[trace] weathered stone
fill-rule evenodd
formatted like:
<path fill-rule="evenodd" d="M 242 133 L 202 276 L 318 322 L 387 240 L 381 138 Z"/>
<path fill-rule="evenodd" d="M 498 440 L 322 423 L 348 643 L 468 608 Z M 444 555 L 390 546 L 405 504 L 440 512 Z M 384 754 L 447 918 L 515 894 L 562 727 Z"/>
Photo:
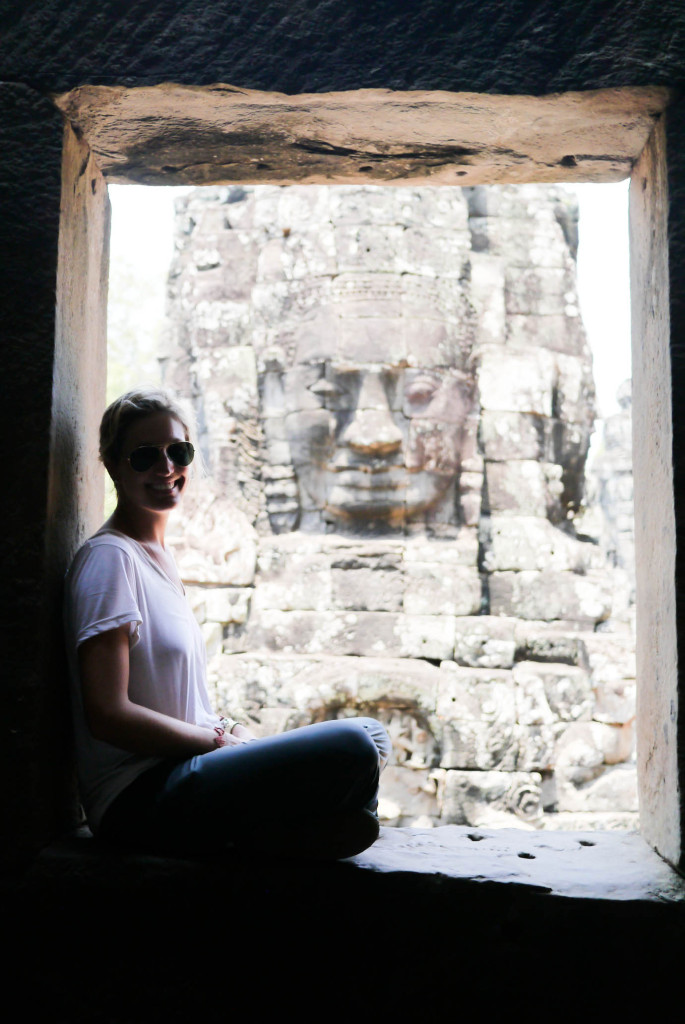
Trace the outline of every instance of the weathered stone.
<path fill-rule="evenodd" d="M 518 823 L 519 827 L 532 826 L 541 816 L 540 795 L 540 774 L 533 772 L 529 773 L 502 771 L 448 771 L 445 776 L 442 804 L 442 820 L 449 823 L 475 825 L 513 825 Z"/>
<path fill-rule="evenodd" d="M 447 769 L 467 769 L 490 770 L 497 769 L 511 772 L 517 768 L 519 745 L 517 726 L 511 723 L 460 721 L 449 721 L 443 732 L 443 745 L 440 766 Z"/>
<path fill-rule="evenodd" d="M 406 575 L 403 604 L 404 611 L 409 615 L 472 615 L 480 609 L 481 601 L 481 584 L 478 570 L 460 566 L 442 566 L 436 563 L 428 564 L 417 562 L 409 562 L 406 567 Z"/>
<path fill-rule="evenodd" d="M 357 569 L 331 569 L 331 595 L 332 607 L 344 610 L 402 611 L 404 585 L 403 574 L 394 569 L 388 570 L 369 568 Z"/>
<path fill-rule="evenodd" d="M 562 630 L 557 631 L 554 623 L 540 624 L 536 623 L 518 623 L 515 630 L 516 640 L 516 657 L 518 661 L 551 662 L 572 665 L 588 668 L 588 660 L 586 642 L 588 634 L 576 635 L 569 635 Z M 541 628 L 542 624 L 548 628 Z"/>
<path fill-rule="evenodd" d="M 601 774 L 606 764 L 617 764 L 629 760 L 634 752 L 634 730 L 632 725 L 620 726 L 607 725 L 596 722 L 574 722 L 559 736 L 556 747 L 554 761 L 557 770 L 564 770 L 563 778 L 577 785 L 589 782 Z"/>
<path fill-rule="evenodd" d="M 668 90 L 656 88 L 567 92 L 546 96 L 509 96 L 437 91 L 403 93 L 383 88 L 328 93 L 327 88 L 295 99 L 284 92 L 232 89 L 220 84 L 201 87 L 170 84 L 125 89 L 90 85 L 60 95 L 58 104 L 88 143 L 109 180 L 167 184 L 279 181 L 321 184 L 332 177 L 349 182 L 410 180 L 418 183 L 453 184 L 457 174 L 462 185 L 516 180 L 619 180 L 628 174 L 649 135 L 656 114 L 666 106 Z M 174 133 L 158 133 L 160 118 L 175 124 Z M 274 202 L 270 224 L 276 223 L 278 204 Z M 369 161 L 369 154 L 383 153 L 383 159 Z M 407 155 L 408 139 L 416 156 Z"/>
<path fill-rule="evenodd" d="M 558 518 L 557 510 L 563 489 L 561 480 L 562 470 L 558 464 L 526 460 L 486 463 L 485 472 L 487 483 L 489 507 L 492 512 L 505 512 L 520 516 L 528 516 L 544 518 L 551 514 Z"/>
<path fill-rule="evenodd" d="M 400 639 L 399 652 L 400 657 L 437 659 L 452 659 L 454 648 L 454 616 L 446 615 L 414 614 L 405 614 L 397 617 L 397 635 Z"/>
<path fill-rule="evenodd" d="M 516 731 L 519 743 L 516 765 L 517 769 L 523 771 L 535 771 L 548 772 L 555 767 L 555 754 L 556 736 L 559 728 L 558 724 L 550 725 L 517 726 Z"/>
<path fill-rule="evenodd" d="M 230 588 L 219 587 L 215 588 L 203 588 L 204 615 L 207 621 L 222 624 L 234 623 L 243 624 L 247 621 L 252 588 Z"/>
<path fill-rule="evenodd" d="M 513 675 L 516 686 L 518 720 L 523 725 L 542 725 L 554 722 L 574 721 L 583 718 L 590 718 L 594 707 L 594 698 L 588 674 L 577 666 L 535 662 L 519 662 L 514 666 Z"/>
<path fill-rule="evenodd" d="M 446 541 L 435 538 L 427 538 L 421 535 L 407 538 L 403 548 L 402 558 L 405 563 L 438 563 L 446 568 L 458 565 L 476 566 L 478 557 L 478 535 L 476 529 L 465 527 L 461 527 L 452 540 Z"/>
<path fill-rule="evenodd" d="M 456 628 L 454 661 L 459 665 L 486 668 L 508 668 L 513 665 L 515 651 L 514 628 L 516 620 L 483 615 L 468 617 L 457 617 Z"/>
<path fill-rule="evenodd" d="M 591 568 L 602 569 L 604 560 L 602 554 L 594 545 L 582 542 L 540 516 L 520 515 L 504 516 L 493 512 L 489 518 L 487 529 L 487 548 L 483 560 L 484 567 L 490 571 L 516 570 L 540 570 L 584 572 Z M 494 466 L 490 465 L 488 469 L 488 480 L 490 480 Z"/>
<path fill-rule="evenodd" d="M 507 313 L 512 314 L 552 315 L 558 312 L 560 303 L 567 295 L 575 297 L 574 283 L 570 270 L 566 268 L 547 268 L 540 267 L 528 268 L 508 266 L 505 276 L 505 297 Z M 579 315 L 576 306 L 573 315 Z"/>
<path fill-rule="evenodd" d="M 239 509 L 220 499 L 216 498 L 201 507 L 185 525 L 182 534 L 174 531 L 178 528 L 177 524 L 170 529 L 167 539 L 175 554 L 180 574 L 184 582 L 232 585 L 249 585 L 253 583 L 256 563 L 256 534 L 248 519 Z"/>
<path fill-rule="evenodd" d="M 598 777 L 577 786 L 570 776 L 568 769 L 560 768 L 555 771 L 558 798 L 557 807 L 560 812 L 615 812 L 617 808 L 627 811 L 638 812 L 637 775 L 635 766 L 625 765 L 606 768 Z M 571 768 L 571 775 L 576 774 Z"/>
<path fill-rule="evenodd" d="M 554 358 L 552 354 L 543 349 L 536 351 L 504 351 L 501 346 L 489 345 L 483 347 L 478 374 L 480 396 L 483 409 L 534 414 L 549 417 L 553 415 L 552 394 L 555 371 Z"/>
<path fill-rule="evenodd" d="M 547 448 L 546 441 L 546 427 L 550 421 L 541 415 L 532 413 L 483 410 L 480 422 L 480 437 L 485 458 L 490 462 L 497 461 L 507 461 L 511 459 L 540 460 L 546 457 Z"/>
<path fill-rule="evenodd" d="M 273 609 L 252 616 L 248 625 L 246 642 L 249 648 L 291 652 L 378 656 L 394 653 L 399 637 L 401 649 L 413 651 L 404 656 L 422 656 L 412 652 L 418 649 L 435 650 L 439 653 L 425 655 L 429 657 L 446 657 L 445 650 L 451 652 L 453 623 L 434 617 L 434 622 L 409 629 L 407 623 L 417 618 L 382 612 L 349 612 L 345 613 L 306 611 L 281 611 Z"/>
<path fill-rule="evenodd" d="M 193 194 L 179 203 L 179 245 L 171 280 L 172 302 L 180 313 L 171 340 L 177 387 L 197 395 L 214 490 L 237 495 L 239 507 L 258 531 L 259 565 L 235 608 L 219 597 L 192 596 L 203 622 L 222 624 L 221 651 L 210 660 L 210 677 L 224 703 L 255 717 L 262 732 L 348 714 L 373 713 L 386 723 L 394 742 L 394 764 L 428 772 L 432 795 L 454 771 L 544 772 L 546 816 L 556 812 L 555 773 L 569 722 L 591 721 L 609 728 L 631 717 L 628 662 L 614 657 L 613 642 L 631 620 L 624 584 L 606 564 L 601 523 L 593 533 L 582 515 L 586 460 L 594 413 L 590 360 L 574 284 L 574 204 L 561 189 L 440 190 L 271 188 L 217 188 L 208 200 Z M 399 775 L 393 784 L 393 821 L 437 821 L 440 812 Z M 629 487 L 606 484 L 623 532 Z M 221 284 L 244 244 L 246 259 L 234 282 Z M 511 811 L 494 803 L 488 820 L 512 821 Z M 234 673 L 248 650 L 256 658 L 242 667 L 244 683 Z M 598 652 L 590 666 L 587 636 Z"/>
<path fill-rule="evenodd" d="M 205 645 L 207 656 L 210 660 L 216 654 L 221 652 L 223 641 L 223 631 L 221 625 L 217 622 L 207 622 L 200 627 Z"/>
<path fill-rule="evenodd" d="M 509 314 L 506 319 L 507 345 L 513 348 L 526 348 L 537 346 L 568 354 L 582 353 L 587 350 L 587 344 L 581 319 L 579 315 L 570 316 L 566 313 L 555 313 L 545 316 L 525 314 Z"/>
<path fill-rule="evenodd" d="M 419 659 L 395 658 L 382 659 L 374 658 L 358 659 L 354 667 L 358 698 L 362 705 L 384 707 L 415 707 L 427 714 L 435 713 L 440 675 L 440 670 L 432 664 Z"/>
<path fill-rule="evenodd" d="M 383 774 L 382 787 L 378 805 L 378 815 L 383 824 L 402 825 L 417 824 L 419 819 L 426 817 L 437 820 L 439 813 L 437 798 L 437 785 L 432 773 L 428 770 L 410 769 L 392 765 L 386 768 Z"/>
<path fill-rule="evenodd" d="M 594 570 L 584 575 L 568 572 L 557 573 L 529 571 L 492 573 L 489 584 L 491 613 L 498 615 L 517 615 L 525 619 L 548 620 L 565 619 L 588 623 L 597 623 L 608 617 L 611 607 L 610 582 L 604 574 Z"/>
<path fill-rule="evenodd" d="M 457 667 L 452 661 L 441 664 L 438 687 L 436 711 L 439 718 L 445 722 L 485 723 L 506 725 L 516 723 L 516 708 L 513 675 L 505 670 Z"/>

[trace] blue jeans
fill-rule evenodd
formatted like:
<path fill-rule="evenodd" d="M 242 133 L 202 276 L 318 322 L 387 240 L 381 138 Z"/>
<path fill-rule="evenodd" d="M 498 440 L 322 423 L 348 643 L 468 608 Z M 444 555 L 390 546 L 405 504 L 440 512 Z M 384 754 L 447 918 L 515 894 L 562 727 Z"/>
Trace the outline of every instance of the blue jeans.
<path fill-rule="evenodd" d="M 140 849 L 181 854 L 217 852 L 233 845 L 279 854 L 329 857 L 348 856 L 369 846 L 378 835 L 376 812 L 379 775 L 390 753 L 390 740 L 381 723 L 367 717 L 323 722 L 236 746 L 228 746 L 180 762 L 167 760 L 142 774 L 114 800 L 105 814 L 98 834 L 106 839 Z"/>

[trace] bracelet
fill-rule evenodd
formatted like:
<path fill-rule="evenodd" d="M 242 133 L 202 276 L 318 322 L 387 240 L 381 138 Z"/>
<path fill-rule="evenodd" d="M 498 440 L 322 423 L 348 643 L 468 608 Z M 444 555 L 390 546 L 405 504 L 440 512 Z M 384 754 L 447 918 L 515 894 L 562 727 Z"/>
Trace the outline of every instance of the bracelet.
<path fill-rule="evenodd" d="M 218 748 L 222 747 L 226 744 L 225 731 L 224 727 L 221 725 L 217 725 L 213 727 L 216 734 L 214 738 L 214 745 Z"/>
<path fill-rule="evenodd" d="M 238 721 L 231 718 L 221 717 L 220 719 L 220 723 L 224 730 L 229 734 L 231 734 L 236 726 L 240 724 Z"/>

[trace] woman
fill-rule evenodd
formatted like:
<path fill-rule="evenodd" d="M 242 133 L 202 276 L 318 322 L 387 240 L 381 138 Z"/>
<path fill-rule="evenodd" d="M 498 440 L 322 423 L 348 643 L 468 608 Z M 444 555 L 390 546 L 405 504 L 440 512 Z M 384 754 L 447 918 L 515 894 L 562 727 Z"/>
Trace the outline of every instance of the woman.
<path fill-rule="evenodd" d="M 207 696 L 205 652 L 201 634 L 187 603 L 175 563 L 164 542 L 167 517 L 179 506 L 188 483 L 194 453 L 186 414 L 170 395 L 156 388 L 141 388 L 124 395 L 107 408 L 100 427 L 100 456 L 117 489 L 117 508 L 101 529 L 79 550 L 67 576 L 65 611 L 80 786 L 88 820 L 94 832 L 110 840 L 141 848 L 172 852 L 217 851 L 233 844 L 285 855 L 337 858 L 360 852 L 377 838 L 376 800 L 379 774 L 391 747 L 382 725 L 366 718 L 321 723 L 258 740 L 245 725 L 214 715 Z"/>

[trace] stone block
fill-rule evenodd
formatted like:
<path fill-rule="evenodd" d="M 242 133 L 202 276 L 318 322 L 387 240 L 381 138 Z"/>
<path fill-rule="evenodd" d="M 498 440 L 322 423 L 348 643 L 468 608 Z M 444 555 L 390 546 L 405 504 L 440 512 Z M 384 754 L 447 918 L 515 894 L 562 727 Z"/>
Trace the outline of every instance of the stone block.
<path fill-rule="evenodd" d="M 602 568 L 605 563 L 604 556 L 597 545 L 579 540 L 540 516 L 518 515 L 504 515 L 493 513 L 490 517 L 486 533 L 483 538 L 483 566 L 489 572 L 508 570 L 551 570 L 583 572 L 592 567 Z"/>
<path fill-rule="evenodd" d="M 508 314 L 558 315 L 565 312 L 569 305 L 578 316 L 577 298 L 571 268 L 518 267 L 509 265 L 505 274 L 505 289 L 506 309 Z"/>
<path fill-rule="evenodd" d="M 485 462 L 485 473 L 489 506 L 491 512 L 506 512 L 514 515 L 545 518 L 549 509 L 555 502 L 561 490 L 561 485 L 558 480 L 550 481 L 556 488 L 551 487 L 546 467 L 550 465 L 530 460 L 514 460 L 505 462 Z"/>
<path fill-rule="evenodd" d="M 479 391 L 482 408 L 487 411 L 504 411 L 534 414 L 547 417 L 552 417 L 552 395 L 556 374 L 554 355 L 542 349 L 526 351 L 505 350 L 501 346 L 489 345 L 483 347 L 478 372 Z"/>
<path fill-rule="evenodd" d="M 518 727 L 512 722 L 507 723 L 502 721 L 493 722 L 451 721 L 445 725 L 442 736 L 443 740 L 440 767 L 445 769 L 490 770 L 514 771 L 517 767 L 519 747 Z"/>
<path fill-rule="evenodd" d="M 347 610 L 384 611 L 402 611 L 404 582 L 402 573 L 395 570 L 388 570 L 367 568 L 357 569 L 332 569 L 330 575 L 332 608 Z"/>
<path fill-rule="evenodd" d="M 205 617 L 208 622 L 227 624 L 231 623 L 244 624 L 247 620 L 249 612 L 250 599 L 253 592 L 252 588 L 224 587 L 204 588 Z"/>
<path fill-rule="evenodd" d="M 404 320 L 397 318 L 382 319 L 378 318 L 359 318 L 352 320 L 341 320 L 339 330 L 339 343 L 336 355 L 340 363 L 349 360 L 360 364 L 379 363 L 401 364 L 406 358 L 407 349 Z M 440 332 L 440 325 L 435 324 L 436 329 Z"/>
<path fill-rule="evenodd" d="M 588 782 L 577 784 L 573 781 L 574 770 L 559 768 L 554 772 L 557 786 L 557 808 L 559 812 L 638 812 L 637 779 L 637 771 L 633 765 L 618 765 L 605 769 L 600 775 Z"/>
<path fill-rule="evenodd" d="M 610 615 L 612 600 L 610 583 L 606 575 L 594 570 L 584 575 L 568 572 L 531 571 L 517 572 L 493 572 L 489 578 L 490 608 L 491 614 L 511 616 L 540 621 L 567 620 L 590 624 L 601 622 Z"/>
<path fill-rule="evenodd" d="M 481 583 L 477 569 L 458 565 L 443 565 L 432 563 L 408 562 L 405 571 L 405 585 L 403 605 L 404 610 L 409 616 L 464 615 L 473 615 L 479 611 L 481 603 Z"/>
<path fill-rule="evenodd" d="M 535 662 L 519 662 L 514 666 L 513 673 L 516 690 L 518 721 L 525 725 L 543 725 L 558 721 L 573 721 L 590 718 L 594 707 L 594 697 L 588 673 L 577 666 Z"/>
<path fill-rule="evenodd" d="M 637 686 L 635 680 L 618 680 L 613 682 L 606 682 L 595 689 L 596 701 L 592 716 L 596 721 L 609 724 L 623 724 L 633 722 L 636 715 L 636 698 Z"/>
<path fill-rule="evenodd" d="M 196 619 L 201 626 L 206 620 L 206 612 L 205 597 L 206 591 L 205 587 L 187 586 L 185 588 L 186 597 Z"/>
<path fill-rule="evenodd" d="M 393 342 L 393 351 L 405 354 L 409 366 L 425 368 L 438 367 L 452 367 L 460 362 L 460 349 L 464 346 L 466 325 L 459 327 L 447 323 L 443 320 L 407 317 L 402 321 L 403 337 Z"/>
<path fill-rule="evenodd" d="M 477 311 L 476 330 L 476 340 L 479 345 L 490 344 L 500 344 L 505 336 L 506 326 L 506 316 L 504 300 L 504 263 L 501 259 L 482 252 L 472 252 L 471 257 L 471 299 Z M 474 223 L 471 219 L 470 226 Z"/>
<path fill-rule="evenodd" d="M 541 815 L 540 792 L 541 776 L 534 772 L 482 771 L 454 771 L 446 771 L 442 796 L 442 822 L 477 826 L 481 825 L 531 827 L 536 824 Z"/>
<path fill-rule="evenodd" d="M 529 413 L 483 410 L 479 427 L 479 434 L 484 456 L 490 462 L 505 462 L 512 459 L 520 459 L 541 461 L 547 457 L 546 426 L 549 421 L 540 415 Z"/>
<path fill-rule="evenodd" d="M 516 642 L 516 659 L 520 661 L 551 662 L 579 666 L 587 670 L 589 666 L 585 635 L 575 635 L 556 630 L 554 623 L 542 624 L 521 622 L 517 624 L 515 632 Z"/>
<path fill-rule="evenodd" d="M 437 616 L 434 623 L 413 626 L 412 630 L 407 630 L 407 617 L 384 612 L 348 612 L 343 614 L 327 611 L 291 611 L 265 610 L 253 614 L 247 627 L 246 642 L 249 649 L 317 654 L 379 656 L 391 655 L 410 656 L 422 656 L 412 652 L 423 649 L 440 652 L 424 655 L 428 657 L 445 657 L 444 651 L 451 646 L 453 623 L 448 619 L 444 624 Z M 449 644 L 445 639 L 449 635 Z"/>
<path fill-rule="evenodd" d="M 327 656 L 287 655 L 269 652 L 261 654 L 247 653 L 224 655 L 214 659 L 212 665 L 218 704 L 227 714 L 237 717 L 237 708 L 243 708 L 260 721 L 264 709 L 288 712 L 282 718 L 284 725 L 290 727 L 320 719 L 329 713 L 329 709 L 352 705 L 357 699 L 357 658 L 338 658 Z"/>
<path fill-rule="evenodd" d="M 555 766 L 559 769 L 564 769 L 565 778 L 577 785 L 591 781 L 603 772 L 605 765 L 622 763 L 630 760 L 634 753 L 634 728 L 632 724 L 617 726 L 588 721 L 571 723 L 558 737 L 554 755 Z"/>
<path fill-rule="evenodd" d="M 468 668 L 457 666 L 451 661 L 441 663 L 436 708 L 438 717 L 446 722 L 485 722 L 491 724 L 498 722 L 515 724 L 517 717 L 513 673 L 503 670 L 479 668 Z"/>
<path fill-rule="evenodd" d="M 520 725 L 516 727 L 519 744 L 517 762 L 517 768 L 522 771 L 538 771 L 543 772 L 551 770 L 554 766 L 554 762 L 556 738 L 559 727 L 554 725 L 524 726 Z"/>
<path fill-rule="evenodd" d="M 347 224 L 335 223 L 334 234 L 338 271 L 342 273 L 360 271 L 375 273 L 401 273 L 403 268 L 400 254 L 402 250 L 403 227 L 395 224 Z"/>
<path fill-rule="evenodd" d="M 586 357 L 560 354 L 556 356 L 557 380 L 555 400 L 555 415 L 562 421 L 585 424 L 591 429 L 594 417 L 595 392 L 590 363 Z"/>
<path fill-rule="evenodd" d="M 437 783 L 431 771 L 427 769 L 413 769 L 395 765 L 388 765 L 381 776 L 378 807 L 378 815 L 382 824 L 408 826 L 416 823 L 418 819 L 425 817 L 437 818 L 439 811 L 437 796 Z"/>
<path fill-rule="evenodd" d="M 358 658 L 352 667 L 356 681 L 355 686 L 360 704 L 367 706 L 372 705 L 380 707 L 416 708 L 427 715 L 435 713 L 440 675 L 440 669 L 426 661 L 403 658 Z"/>
<path fill-rule="evenodd" d="M 407 538 L 403 548 L 402 558 L 405 563 L 421 563 L 432 564 L 436 563 L 442 566 L 462 565 L 477 566 L 479 544 L 478 533 L 475 528 L 461 526 L 453 538 L 446 540 L 438 538 L 427 538 L 421 534 L 417 536 Z"/>
<path fill-rule="evenodd" d="M 436 276 L 456 282 L 464 276 L 464 264 L 470 250 L 470 239 L 467 231 L 440 231 L 429 225 L 408 226 L 401 235 L 398 257 L 400 272 L 418 273 L 427 277 Z"/>
<path fill-rule="evenodd" d="M 571 355 L 587 355 L 587 342 L 581 316 L 566 316 L 562 312 L 546 316 L 522 314 L 508 315 L 506 323 L 506 335 L 507 345 L 516 348 L 543 347 L 550 350 Z"/>
<path fill-rule="evenodd" d="M 221 652 L 223 641 L 223 630 L 220 624 L 216 622 L 207 622 L 200 626 L 205 646 L 208 659 Z"/>
<path fill-rule="evenodd" d="M 508 668 L 513 665 L 515 650 L 514 630 L 515 620 L 483 615 L 458 617 L 456 621 L 454 660 L 458 665 L 483 668 Z"/>
<path fill-rule="evenodd" d="M 397 617 L 397 629 L 396 636 L 399 636 L 399 650 L 396 643 L 393 653 L 398 653 L 402 657 L 436 659 L 440 660 L 453 658 L 455 616 L 444 614 L 440 615 L 418 614 L 404 614 Z M 382 613 L 366 613 L 370 614 L 384 614 Z"/>
<path fill-rule="evenodd" d="M 203 493 L 202 500 L 191 506 L 190 497 L 185 501 L 189 515 L 184 517 L 180 534 L 172 531 L 181 529 L 180 522 L 171 526 L 167 536 L 167 542 L 174 552 L 181 577 L 185 584 L 218 584 L 238 586 L 247 586 L 253 584 L 256 564 L 256 533 L 245 513 L 234 505 L 220 498 L 212 498 L 207 502 Z"/>
<path fill-rule="evenodd" d="M 332 594 L 331 571 L 325 560 L 319 557 L 296 554 L 276 570 L 266 570 L 261 574 L 254 594 L 253 605 L 254 610 L 259 611 L 270 609 L 287 611 L 304 610 L 331 609 Z"/>

